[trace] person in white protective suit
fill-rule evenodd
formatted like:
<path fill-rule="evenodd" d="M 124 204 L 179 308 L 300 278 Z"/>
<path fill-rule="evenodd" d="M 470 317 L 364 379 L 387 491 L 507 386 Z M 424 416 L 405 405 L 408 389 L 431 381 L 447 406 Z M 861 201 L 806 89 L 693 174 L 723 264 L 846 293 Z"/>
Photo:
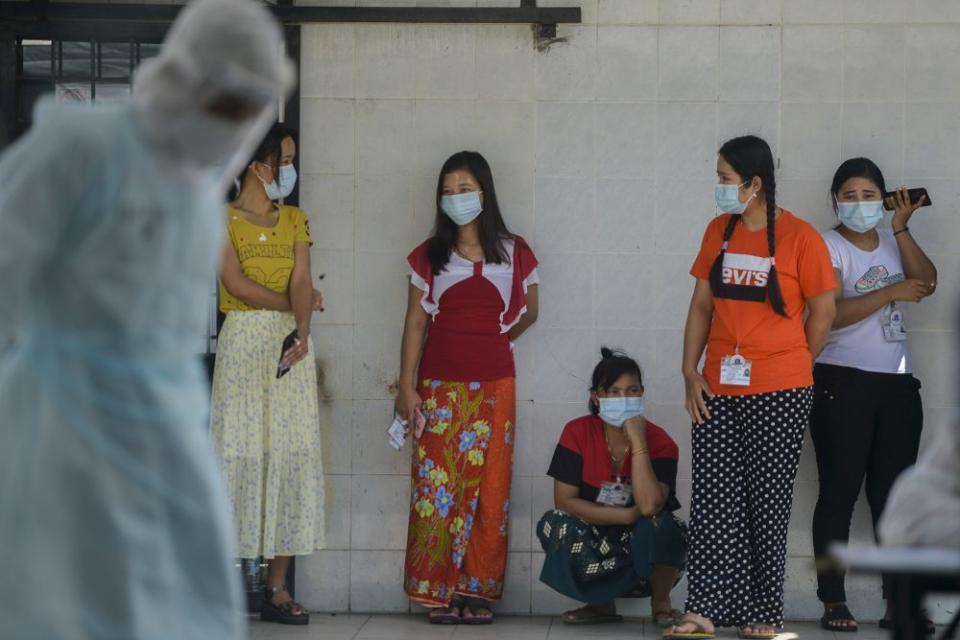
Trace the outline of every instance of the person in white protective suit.
<path fill-rule="evenodd" d="M 960 552 L 960 461 L 960 421 L 954 420 L 942 426 L 934 436 L 931 444 L 915 466 L 904 472 L 893 487 L 885 510 L 879 524 L 879 535 L 884 544 L 897 546 L 949 548 Z"/>
<path fill-rule="evenodd" d="M 236 174 L 268 127 L 292 84 L 292 64 L 284 57 L 281 30 L 267 11 L 250 0 L 199 0 L 185 9 L 170 31 L 160 56 L 144 63 L 135 77 L 132 101 L 123 105 L 80 107 L 40 102 L 33 128 L 0 157 L 0 477 L 0 639 L 231 639 L 245 636 L 239 573 L 230 559 L 234 543 L 226 499 L 207 430 L 209 388 L 196 349 L 204 334 L 209 290 L 220 254 L 226 178 Z"/>

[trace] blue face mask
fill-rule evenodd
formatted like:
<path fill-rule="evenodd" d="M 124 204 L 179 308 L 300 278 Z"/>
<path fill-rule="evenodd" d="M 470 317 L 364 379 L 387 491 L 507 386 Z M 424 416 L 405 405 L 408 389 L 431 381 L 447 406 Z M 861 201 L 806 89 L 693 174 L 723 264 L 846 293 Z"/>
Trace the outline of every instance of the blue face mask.
<path fill-rule="evenodd" d="M 279 186 L 277 179 L 267 183 L 261 179 L 266 195 L 270 200 L 275 201 L 288 197 L 293 190 L 297 179 L 297 173 L 295 167 L 291 164 L 287 165 L 281 165 L 279 173 Z"/>
<path fill-rule="evenodd" d="M 853 231 L 863 233 L 875 228 L 883 219 L 882 201 L 863 201 L 859 202 L 845 202 L 837 203 L 837 215 L 842 224 Z"/>
<path fill-rule="evenodd" d="M 599 416 L 606 423 L 616 427 L 621 427 L 625 421 L 631 418 L 644 415 L 645 409 L 642 397 L 613 397 L 609 398 L 598 398 L 599 402 Z"/>
<path fill-rule="evenodd" d="M 280 166 L 279 181 L 279 191 L 282 197 L 285 198 L 291 194 L 297 182 L 297 172 L 293 164 L 289 164 Z"/>
<path fill-rule="evenodd" d="M 465 225 L 473 221 L 482 211 L 482 207 L 479 191 L 450 195 L 444 195 L 441 199 L 441 207 L 445 214 L 459 226 Z"/>
<path fill-rule="evenodd" d="M 715 198 L 716 204 L 719 210 L 724 213 L 741 214 L 744 212 L 749 202 L 756 194 L 751 195 L 746 202 L 741 202 L 739 198 L 739 190 L 743 185 L 717 184 L 715 188 Z"/>

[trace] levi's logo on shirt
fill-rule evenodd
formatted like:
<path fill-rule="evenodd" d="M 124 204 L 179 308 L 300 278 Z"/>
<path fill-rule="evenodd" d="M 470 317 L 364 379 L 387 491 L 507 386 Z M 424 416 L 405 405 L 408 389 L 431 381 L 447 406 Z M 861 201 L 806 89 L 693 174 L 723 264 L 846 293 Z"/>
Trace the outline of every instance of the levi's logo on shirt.
<path fill-rule="evenodd" d="M 722 285 L 719 297 L 739 300 L 764 302 L 766 298 L 766 291 L 771 265 L 770 259 L 751 255 L 731 253 L 724 253 L 722 268 Z"/>

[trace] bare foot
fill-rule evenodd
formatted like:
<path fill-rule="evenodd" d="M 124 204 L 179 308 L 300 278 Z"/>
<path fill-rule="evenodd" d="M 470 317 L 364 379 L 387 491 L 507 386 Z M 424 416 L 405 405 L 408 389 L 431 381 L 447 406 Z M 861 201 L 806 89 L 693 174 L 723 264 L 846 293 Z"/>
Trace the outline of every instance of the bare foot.
<path fill-rule="evenodd" d="M 777 631 L 776 627 L 772 625 L 763 623 L 750 623 L 739 628 L 742 635 L 776 635 Z"/>

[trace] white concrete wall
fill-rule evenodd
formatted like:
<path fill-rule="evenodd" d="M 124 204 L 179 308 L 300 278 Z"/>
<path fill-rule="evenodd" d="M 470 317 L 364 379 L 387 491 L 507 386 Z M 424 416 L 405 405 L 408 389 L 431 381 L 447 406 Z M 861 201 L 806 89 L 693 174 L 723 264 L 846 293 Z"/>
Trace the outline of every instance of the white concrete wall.
<path fill-rule="evenodd" d="M 827 197 L 829 178 L 843 158 L 864 154 L 879 162 L 890 184 L 925 185 L 937 206 L 917 212 L 911 229 L 941 270 L 940 291 L 910 313 L 911 340 L 926 407 L 928 435 L 946 422 L 958 403 L 952 366 L 960 272 L 960 66 L 960 2 L 949 0 L 700 0 L 541 0 L 542 5 L 583 5 L 584 24 L 559 29 L 566 41 L 538 54 L 528 26 L 321 25 L 304 27 L 302 62 L 302 200 L 313 221 L 315 272 L 323 272 L 326 309 L 314 328 L 324 392 L 323 428 L 328 489 L 329 548 L 300 563 L 299 591 L 308 606 L 317 610 L 407 611 L 401 580 L 407 520 L 408 452 L 393 453 L 383 434 L 390 420 L 406 291 L 404 255 L 430 232 L 436 174 L 447 155 L 464 148 L 479 150 L 491 161 L 508 225 L 530 241 L 542 263 L 541 320 L 517 345 L 519 437 L 514 472 L 509 568 L 502 612 L 558 612 L 571 604 L 537 581 L 543 556 L 532 527 L 552 502 L 551 480 L 544 475 L 564 422 L 585 412 L 587 380 L 601 344 L 618 345 L 637 357 L 644 368 L 652 418 L 670 431 L 681 447 L 679 498 L 690 505 L 690 438 L 679 371 L 682 327 L 693 280 L 687 274 L 705 226 L 713 215 L 714 152 L 726 138 L 750 132 L 766 136 L 779 158 L 779 203 L 823 229 L 834 221 Z M 812 448 L 806 447 L 801 465 L 791 528 L 786 604 L 788 618 L 819 617 L 811 555 L 810 525 L 817 484 Z M 853 609 L 863 619 L 876 618 L 881 609 L 877 580 L 857 576 L 847 582 Z M 862 504 L 855 517 L 855 539 L 869 539 L 869 520 Z M 940 600 L 934 612 L 941 620 L 954 605 Z M 478 4 L 518 5 L 518 1 L 482 1 Z"/>

